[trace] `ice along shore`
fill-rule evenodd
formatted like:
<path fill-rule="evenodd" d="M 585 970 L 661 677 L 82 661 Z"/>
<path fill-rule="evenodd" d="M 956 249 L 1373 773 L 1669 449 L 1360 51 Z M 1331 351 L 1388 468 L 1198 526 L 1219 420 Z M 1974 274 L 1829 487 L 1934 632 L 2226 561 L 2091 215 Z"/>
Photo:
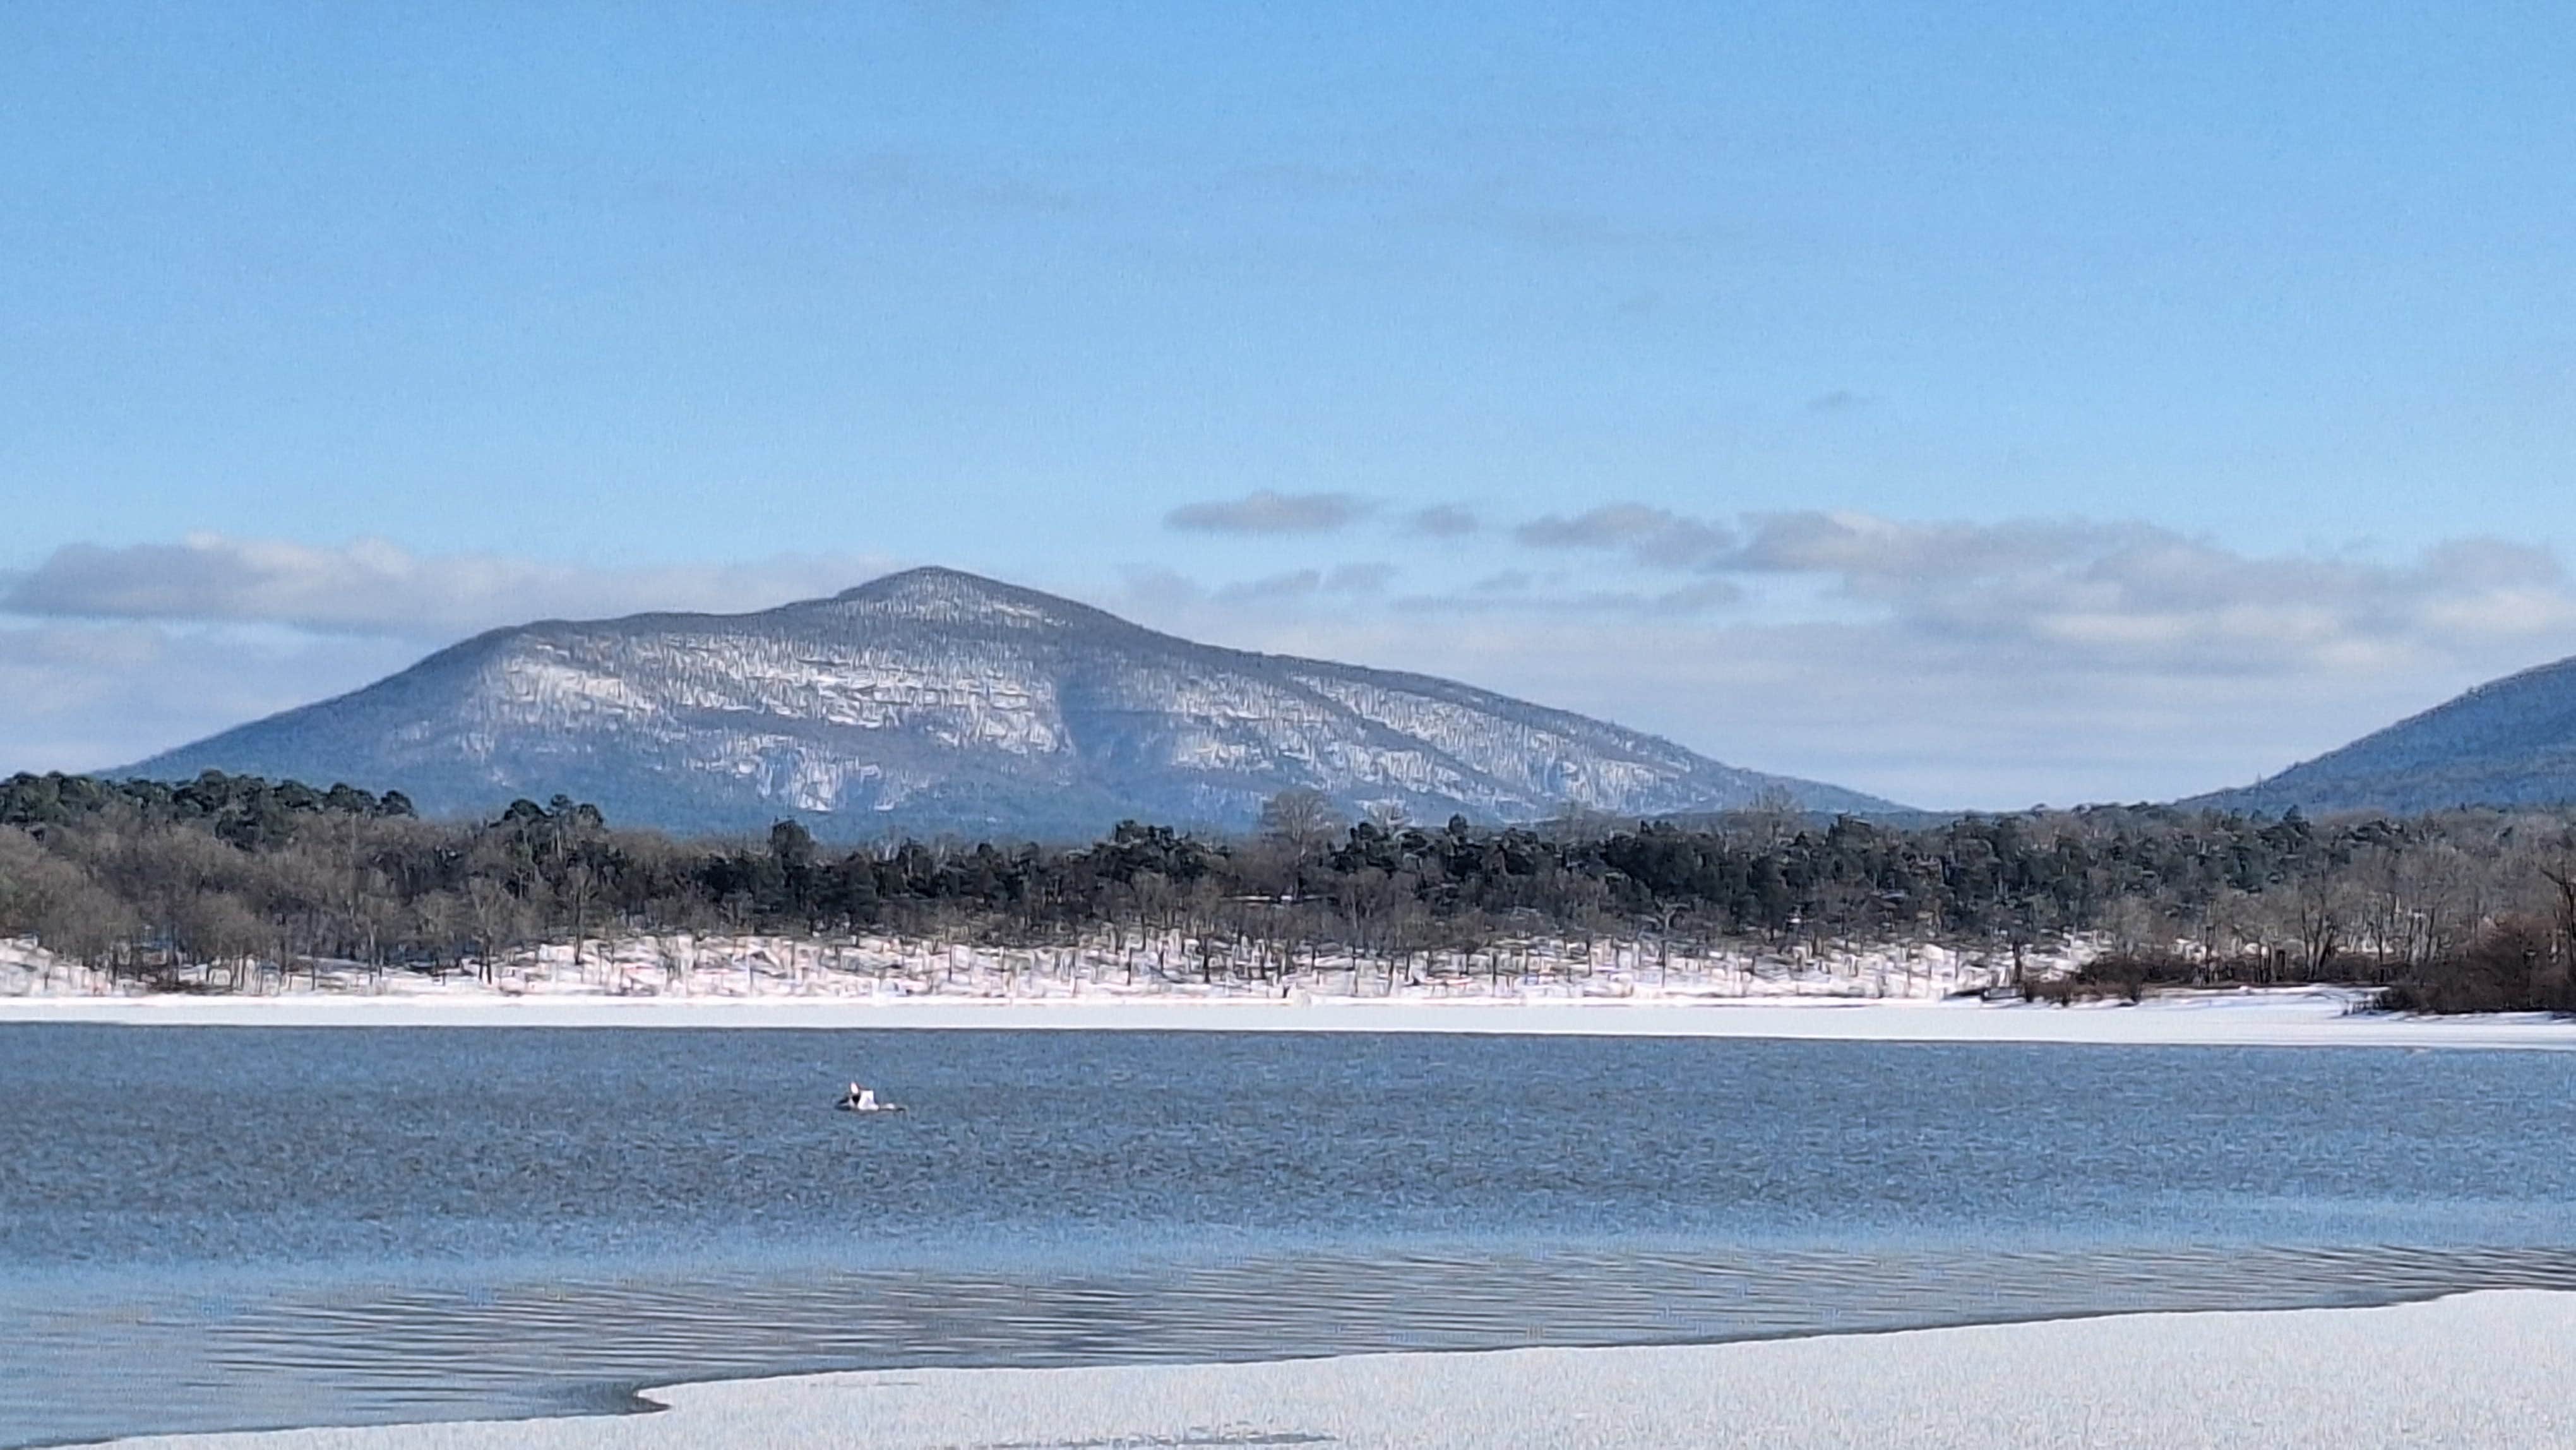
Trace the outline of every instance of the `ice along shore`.
<path fill-rule="evenodd" d="M 2576 1444 L 2576 1399 L 2563 1391 L 2576 1354 L 2576 1294 L 2507 1290 L 2383 1308 L 2149 1315 L 1702 1346 L 1371 1356 L 1255 1364 L 1082 1369 L 885 1371 L 676 1386 L 647 1392 L 667 1412 L 623 1417 L 435 1424 L 142 1439 L 118 1442 L 126 1450 L 616 1450 L 837 1445 L 879 1450 L 1058 1445 L 1347 1446 L 1391 1450 L 1698 1450 L 1734 1446 L 1814 1450 L 1905 1445 L 1925 1450 L 2322 1445 L 2346 1447 L 2537 1447 Z"/>

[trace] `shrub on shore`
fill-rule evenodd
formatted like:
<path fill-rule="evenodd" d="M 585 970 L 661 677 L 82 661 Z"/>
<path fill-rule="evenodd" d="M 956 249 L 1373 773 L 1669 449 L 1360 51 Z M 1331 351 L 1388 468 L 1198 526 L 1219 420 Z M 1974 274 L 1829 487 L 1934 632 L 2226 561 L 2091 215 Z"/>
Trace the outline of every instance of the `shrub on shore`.
<path fill-rule="evenodd" d="M 2502 920 L 2462 950 L 2430 961 L 2380 992 L 2373 1005 L 2388 1011 L 2448 1014 L 2499 1012 L 2576 1012 L 2576 975 L 2572 975 L 2565 937 L 2545 922 L 2518 917 Z"/>

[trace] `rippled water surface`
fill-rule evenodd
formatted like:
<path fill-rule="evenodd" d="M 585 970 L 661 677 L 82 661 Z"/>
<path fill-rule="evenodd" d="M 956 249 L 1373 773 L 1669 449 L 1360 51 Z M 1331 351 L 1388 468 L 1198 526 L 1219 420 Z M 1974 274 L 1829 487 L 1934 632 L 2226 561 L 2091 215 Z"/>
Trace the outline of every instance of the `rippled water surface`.
<path fill-rule="evenodd" d="M 0 1025 L 0 1443 L 73 1440 L 152 1430 L 615 1410 L 649 1382 L 838 1367 L 1280 1357 L 1359 1349 L 1698 1340 L 2161 1308 L 2367 1303 L 2489 1285 L 2576 1285 L 2576 1054 L 1177 1033 L 116 1028 Z M 855 1076 L 912 1110 L 868 1119 L 829 1110 L 837 1087 Z"/>

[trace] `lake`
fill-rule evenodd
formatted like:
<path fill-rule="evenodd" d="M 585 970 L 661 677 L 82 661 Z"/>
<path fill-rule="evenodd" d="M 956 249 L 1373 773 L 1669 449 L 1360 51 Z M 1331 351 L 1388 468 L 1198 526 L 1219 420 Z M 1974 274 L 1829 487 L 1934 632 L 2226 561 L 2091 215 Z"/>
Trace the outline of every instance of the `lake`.
<path fill-rule="evenodd" d="M 2576 1285 L 2576 1053 L 1265 1033 L 0 1026 L 0 1445 L 160 1431 L 623 1410 L 651 1382 L 841 1368 L 1272 1358 L 1377 1349 L 1677 1342 L 2123 1311 L 2377 1303 L 2477 1287 Z M 866 1118 L 829 1106 L 854 1077 L 910 1111 Z"/>

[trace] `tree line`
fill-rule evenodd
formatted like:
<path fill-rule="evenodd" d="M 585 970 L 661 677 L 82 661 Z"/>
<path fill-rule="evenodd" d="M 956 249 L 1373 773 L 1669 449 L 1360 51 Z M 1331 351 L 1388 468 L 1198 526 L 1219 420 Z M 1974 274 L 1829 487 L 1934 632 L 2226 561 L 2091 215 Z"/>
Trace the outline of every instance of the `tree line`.
<path fill-rule="evenodd" d="M 1130 928 L 1238 945 L 1225 969 L 1284 972 L 1326 950 L 1377 955 L 1466 948 L 1510 938 L 1615 936 L 1700 944 L 1747 940 L 1785 951 L 1926 940 L 2010 957 L 2080 934 L 2108 948 L 2056 989 L 2140 991 L 2157 983 L 2354 982 L 2385 989 L 2392 1004 L 2436 1010 L 2576 1009 L 2576 818 L 2562 812 L 2459 811 L 2410 819 L 2267 817 L 2145 806 L 1985 815 L 1904 828 L 1849 817 L 1812 819 L 1783 799 L 1688 824 L 1575 818 L 1511 827 L 1342 819 L 1320 795 L 1290 791 L 1271 801 L 1257 833 L 1220 839 L 1134 822 L 1079 847 L 909 838 L 827 849 L 796 821 L 779 821 L 764 838 L 691 840 L 614 826 L 587 803 L 521 800 L 486 820 L 425 821 L 401 795 L 211 773 L 179 783 L 22 774 L 0 782 L 0 937 L 30 938 L 62 957 L 145 981 L 224 981 L 351 961 L 390 971 L 472 972 L 529 945 L 658 933 L 898 934 L 1026 945 Z"/>

